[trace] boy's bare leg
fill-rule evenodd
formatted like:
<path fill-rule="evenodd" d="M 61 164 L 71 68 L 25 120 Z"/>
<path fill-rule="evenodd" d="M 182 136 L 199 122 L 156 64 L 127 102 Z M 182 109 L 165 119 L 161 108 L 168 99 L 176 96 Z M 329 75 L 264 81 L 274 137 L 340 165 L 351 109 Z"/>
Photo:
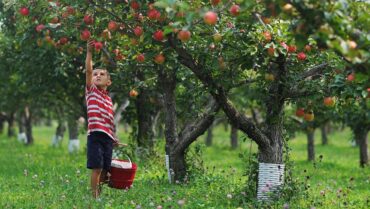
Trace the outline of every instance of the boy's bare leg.
<path fill-rule="evenodd" d="M 92 169 L 91 178 L 91 188 L 93 197 L 96 198 L 99 196 L 100 192 L 99 186 L 100 182 L 100 178 L 102 171 L 102 169 Z"/>
<path fill-rule="evenodd" d="M 100 184 L 103 184 L 108 183 L 110 176 L 110 174 L 107 170 L 103 169 L 100 176 Z"/>

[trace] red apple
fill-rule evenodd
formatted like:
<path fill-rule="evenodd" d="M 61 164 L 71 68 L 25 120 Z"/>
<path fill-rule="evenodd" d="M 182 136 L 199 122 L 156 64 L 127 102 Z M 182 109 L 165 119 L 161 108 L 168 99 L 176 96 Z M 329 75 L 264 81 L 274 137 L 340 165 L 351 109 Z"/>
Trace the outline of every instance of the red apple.
<path fill-rule="evenodd" d="M 103 47 L 103 43 L 96 41 L 95 43 L 94 41 L 94 46 L 96 51 L 99 52 Z"/>
<path fill-rule="evenodd" d="M 350 82 L 354 81 L 355 79 L 355 73 L 353 72 L 347 76 L 346 80 Z"/>
<path fill-rule="evenodd" d="M 329 107 L 333 107 L 335 104 L 335 99 L 334 101 L 333 97 L 325 97 L 323 102 L 325 106 Z"/>
<path fill-rule="evenodd" d="M 130 5 L 132 9 L 137 10 L 140 8 L 140 4 L 135 1 L 131 1 Z"/>
<path fill-rule="evenodd" d="M 23 16 L 28 16 L 29 14 L 29 9 L 26 7 L 22 7 L 19 9 L 19 13 Z"/>
<path fill-rule="evenodd" d="M 158 41 L 162 41 L 164 38 L 163 31 L 159 30 L 158 29 L 155 33 L 154 31 L 153 38 Z"/>
<path fill-rule="evenodd" d="M 297 54 L 297 59 L 300 61 L 302 61 L 306 60 L 306 54 L 303 52 L 301 52 Z"/>
<path fill-rule="evenodd" d="M 230 12 L 232 16 L 238 16 L 240 11 L 240 7 L 237 5 L 235 4 L 231 6 L 229 10 L 229 12 Z"/>
<path fill-rule="evenodd" d="M 89 25 L 93 24 L 94 20 L 92 16 L 88 15 L 85 15 L 83 19 L 84 23 L 88 25 Z"/>
<path fill-rule="evenodd" d="M 66 44 L 68 42 L 68 38 L 64 37 L 63 37 L 59 39 L 59 43 L 62 45 Z"/>
<path fill-rule="evenodd" d="M 81 32 L 80 36 L 81 40 L 86 41 L 90 38 L 91 34 L 89 31 L 90 30 L 85 29 L 85 30 Z"/>
<path fill-rule="evenodd" d="M 273 57 L 275 53 L 275 50 L 273 46 L 272 46 L 267 49 L 268 55 Z"/>
<path fill-rule="evenodd" d="M 142 28 L 139 26 L 138 26 L 134 28 L 134 34 L 137 36 L 141 36 L 143 32 Z"/>
<path fill-rule="evenodd" d="M 305 45 L 305 50 L 306 52 L 310 52 L 312 49 L 313 48 L 309 45 Z"/>
<path fill-rule="evenodd" d="M 209 11 L 205 13 L 204 18 L 203 18 L 205 23 L 209 25 L 215 25 L 218 19 L 217 13 L 216 13 L 212 11 Z"/>
<path fill-rule="evenodd" d="M 165 58 L 163 54 L 159 54 L 155 56 L 154 61 L 155 63 L 159 64 L 163 64 L 165 60 Z"/>
<path fill-rule="evenodd" d="M 59 23 L 59 18 L 57 17 L 53 17 L 50 21 L 51 24 L 55 24 Z"/>
<path fill-rule="evenodd" d="M 297 117 L 304 117 L 305 114 L 304 109 L 305 108 L 298 108 L 295 113 Z"/>
<path fill-rule="evenodd" d="M 108 24 L 108 30 L 112 31 L 116 31 L 118 27 L 117 23 L 114 21 L 110 21 Z"/>
<path fill-rule="evenodd" d="M 145 61 L 145 55 L 143 54 L 139 54 L 139 56 L 138 54 L 136 58 L 137 60 L 137 61 L 141 63 Z"/>
<path fill-rule="evenodd" d="M 183 42 L 185 42 L 189 40 L 191 36 L 191 35 L 190 31 L 186 30 L 181 30 L 178 34 L 177 36 L 178 38 L 179 39 Z"/>
<path fill-rule="evenodd" d="M 36 26 L 36 30 L 39 34 L 45 27 L 43 24 L 40 24 Z"/>
<path fill-rule="evenodd" d="M 288 47 L 288 52 L 291 53 L 295 53 L 297 49 L 296 45 L 291 45 L 289 46 Z"/>
<path fill-rule="evenodd" d="M 211 4 L 214 6 L 218 5 L 221 1 L 222 0 L 211 0 Z"/>
<path fill-rule="evenodd" d="M 138 92 L 134 89 L 132 89 L 131 91 L 130 89 L 129 96 L 133 98 L 138 96 Z"/>
<path fill-rule="evenodd" d="M 357 43 L 355 41 L 349 40 L 348 43 L 349 48 L 351 49 L 355 49 L 357 47 Z"/>
<path fill-rule="evenodd" d="M 285 42 L 281 42 L 280 44 L 284 49 L 288 50 L 289 48 L 289 47 Z"/>
<path fill-rule="evenodd" d="M 309 122 L 314 120 L 314 114 L 312 110 L 308 111 L 308 112 L 304 114 L 304 118 L 306 121 L 310 121 Z"/>
<path fill-rule="evenodd" d="M 266 41 L 269 42 L 272 40 L 272 36 L 270 32 L 268 31 L 264 31 L 263 34 Z"/>
<path fill-rule="evenodd" d="M 159 19 L 161 14 L 158 10 L 154 9 L 150 9 L 147 13 L 148 18 L 152 20 L 156 20 Z"/>
<path fill-rule="evenodd" d="M 75 14 L 75 10 L 72 6 L 68 6 L 67 9 L 67 13 L 71 15 Z"/>

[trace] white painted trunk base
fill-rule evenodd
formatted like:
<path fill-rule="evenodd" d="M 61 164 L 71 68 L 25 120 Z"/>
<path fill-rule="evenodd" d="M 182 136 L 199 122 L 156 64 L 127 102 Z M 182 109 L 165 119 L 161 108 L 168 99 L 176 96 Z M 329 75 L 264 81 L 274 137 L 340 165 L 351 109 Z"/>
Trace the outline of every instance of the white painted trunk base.
<path fill-rule="evenodd" d="M 69 140 L 68 149 L 69 153 L 73 153 L 78 152 L 80 145 L 80 141 L 77 139 L 71 139 Z"/>
<path fill-rule="evenodd" d="M 277 192 L 284 183 L 284 169 L 285 165 L 283 164 L 260 163 L 259 163 L 258 185 L 257 198 L 260 201 L 267 201 L 271 199 L 269 194 Z"/>

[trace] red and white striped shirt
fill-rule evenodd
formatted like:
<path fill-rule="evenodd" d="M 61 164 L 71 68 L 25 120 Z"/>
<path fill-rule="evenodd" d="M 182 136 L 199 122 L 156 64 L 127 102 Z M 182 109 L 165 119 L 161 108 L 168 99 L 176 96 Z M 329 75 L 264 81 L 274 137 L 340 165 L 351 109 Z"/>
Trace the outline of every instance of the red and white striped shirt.
<path fill-rule="evenodd" d="M 88 127 L 88 134 L 95 131 L 103 132 L 107 134 L 113 140 L 117 142 L 118 141 L 115 136 L 114 116 L 113 107 L 112 101 L 107 91 L 103 90 L 99 90 L 93 83 L 91 86 L 87 86 L 85 94 L 86 100 L 87 109 Z"/>

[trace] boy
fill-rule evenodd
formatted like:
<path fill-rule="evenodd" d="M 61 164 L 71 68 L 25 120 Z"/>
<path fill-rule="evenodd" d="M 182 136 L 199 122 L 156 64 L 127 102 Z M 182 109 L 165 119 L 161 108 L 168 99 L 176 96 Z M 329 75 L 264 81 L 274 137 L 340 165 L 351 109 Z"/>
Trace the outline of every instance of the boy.
<path fill-rule="evenodd" d="M 106 88 L 112 84 L 109 72 L 105 69 L 93 69 L 92 57 L 93 41 L 89 40 L 87 44 L 86 67 L 86 94 L 85 92 L 87 106 L 88 128 L 87 151 L 87 168 L 92 169 L 91 178 L 91 188 L 94 199 L 98 197 L 100 193 L 100 188 L 102 183 L 106 183 L 109 176 L 110 167 L 112 158 L 112 147 L 117 145 L 126 146 L 125 144 L 121 144 L 117 139 L 114 132 L 114 115 L 112 102 Z"/>

